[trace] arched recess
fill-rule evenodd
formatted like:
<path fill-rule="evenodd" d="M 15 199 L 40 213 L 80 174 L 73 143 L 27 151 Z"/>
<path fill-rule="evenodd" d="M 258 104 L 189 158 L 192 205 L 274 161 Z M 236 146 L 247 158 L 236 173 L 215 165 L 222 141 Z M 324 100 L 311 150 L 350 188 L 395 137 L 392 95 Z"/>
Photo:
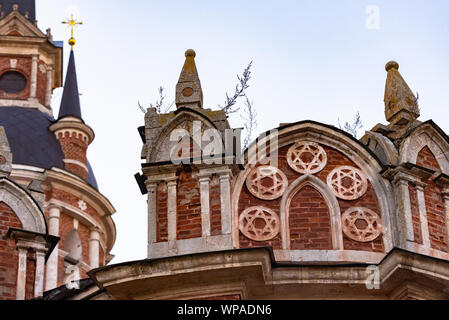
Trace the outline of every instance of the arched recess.
<path fill-rule="evenodd" d="M 174 142 L 169 140 L 173 130 L 178 129 L 178 128 L 187 130 L 191 136 L 194 130 L 193 123 L 197 122 L 201 123 L 201 138 L 205 130 L 214 129 L 219 132 L 214 124 L 206 117 L 200 113 L 189 110 L 183 110 L 165 125 L 161 131 L 153 141 L 155 141 L 151 148 L 147 161 L 151 163 L 170 161 L 170 154 L 171 146 Z M 224 149 L 223 137 L 220 136 L 221 142 Z M 195 136 L 191 138 L 197 138 Z"/>
<path fill-rule="evenodd" d="M 2 178 L 0 181 L 0 202 L 3 202 L 9 206 L 15 213 L 21 222 L 24 230 L 42 234 L 47 234 L 47 226 L 44 214 L 31 196 L 23 189 L 15 183 L 8 179 Z"/>
<path fill-rule="evenodd" d="M 332 244 L 334 250 L 343 250 L 343 238 L 340 207 L 337 198 L 327 185 L 319 179 L 312 175 L 304 175 L 292 183 L 285 192 L 280 205 L 282 244 L 284 250 L 290 250 L 290 237 L 289 210 L 291 201 L 296 194 L 301 191 L 304 187 L 309 186 L 313 188 L 321 194 L 327 205 L 329 210 L 332 236 Z"/>
<path fill-rule="evenodd" d="M 265 154 L 265 150 L 270 147 L 270 139 L 274 139 L 278 142 L 274 145 L 278 149 L 295 143 L 301 141 L 317 143 L 334 149 L 342 153 L 360 168 L 364 172 L 372 186 L 376 194 L 380 209 L 383 226 L 383 241 L 386 252 L 393 250 L 393 244 L 391 224 L 391 213 L 395 211 L 395 200 L 393 188 L 389 182 L 380 175 L 383 167 L 381 162 L 372 151 L 362 143 L 348 134 L 332 126 L 326 125 L 312 121 L 303 121 L 297 123 L 286 125 L 275 130 L 274 134 L 262 136 L 257 142 L 257 146 L 260 154 Z M 239 198 L 246 179 L 257 161 L 262 159 L 254 159 L 255 153 L 252 154 L 245 151 L 245 158 L 249 156 L 245 170 L 241 172 L 235 181 L 233 191 L 232 203 L 233 217 L 233 244 L 237 249 L 239 246 L 239 228 L 238 224 L 239 208 Z M 270 149 L 270 154 L 277 150 Z"/>
<path fill-rule="evenodd" d="M 66 235 L 64 242 L 64 251 L 68 253 L 67 258 L 68 258 L 73 261 L 77 261 L 81 260 L 82 256 L 82 244 L 81 239 L 77 230 L 73 229 Z"/>
<path fill-rule="evenodd" d="M 428 147 L 435 157 L 443 173 L 449 175 L 449 143 L 435 128 L 431 122 L 425 123 L 413 131 L 409 137 L 402 143 L 400 151 L 400 163 L 416 163 L 419 153 L 423 148 Z"/>

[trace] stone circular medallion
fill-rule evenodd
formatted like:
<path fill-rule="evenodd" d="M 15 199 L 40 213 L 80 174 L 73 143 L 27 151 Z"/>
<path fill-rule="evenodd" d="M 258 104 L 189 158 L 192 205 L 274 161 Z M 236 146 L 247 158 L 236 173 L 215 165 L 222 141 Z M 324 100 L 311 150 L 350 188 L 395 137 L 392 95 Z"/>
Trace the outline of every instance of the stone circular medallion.
<path fill-rule="evenodd" d="M 247 177 L 246 184 L 251 194 L 260 199 L 265 200 L 274 200 L 280 198 L 283 194 L 288 186 L 288 180 L 284 173 L 280 170 L 274 167 L 268 166 L 259 166 L 261 167 L 254 168 Z"/>
<path fill-rule="evenodd" d="M 184 89 L 183 92 L 183 96 L 188 97 L 192 96 L 194 92 L 192 88 L 188 87 Z"/>
<path fill-rule="evenodd" d="M 367 192 L 368 188 L 368 182 L 366 177 L 360 170 L 350 166 L 342 166 L 335 169 L 328 175 L 327 182 L 329 186 L 334 192 L 337 197 L 344 200 L 356 200 L 360 198 Z"/>
<path fill-rule="evenodd" d="M 379 237 L 382 233 L 382 228 L 381 219 L 379 215 L 375 212 L 369 209 L 360 207 L 348 209 L 343 215 L 342 218 L 342 223 L 343 233 L 351 239 L 360 242 L 369 242 L 373 241 Z"/>
<path fill-rule="evenodd" d="M 311 142 L 299 142 L 290 148 L 287 155 L 288 165 L 295 171 L 302 174 L 315 174 L 323 170 L 327 163 L 327 155 L 325 151 L 319 144 Z"/>
<path fill-rule="evenodd" d="M 239 228 L 242 233 L 248 238 L 255 241 L 268 241 L 273 239 L 279 234 L 280 230 L 280 219 L 278 215 L 273 211 L 267 208 L 258 206 L 256 207 L 247 208 L 247 209 L 241 213 L 239 221 Z"/>

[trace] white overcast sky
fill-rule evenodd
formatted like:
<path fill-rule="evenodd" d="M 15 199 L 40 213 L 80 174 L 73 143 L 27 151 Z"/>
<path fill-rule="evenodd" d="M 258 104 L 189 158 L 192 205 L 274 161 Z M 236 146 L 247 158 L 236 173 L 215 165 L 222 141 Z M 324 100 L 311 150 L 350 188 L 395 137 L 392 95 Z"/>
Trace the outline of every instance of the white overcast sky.
<path fill-rule="evenodd" d="M 418 1 L 414 0 L 372 1 L 229 0 L 223 1 L 208 0 L 158 1 L 136 0 L 36 0 L 38 25 L 44 31 L 51 26 L 55 40 L 68 40 L 69 30 L 60 23 L 73 11 L 85 24 L 77 30 L 76 60 L 84 121 L 95 129 L 96 138 L 88 153 L 101 190 L 111 201 L 118 211 L 114 217 L 118 231 L 113 263 L 146 258 L 146 231 L 147 227 L 146 198 L 141 195 L 133 177 L 140 169 L 140 155 L 142 144 L 136 128 L 144 124 L 143 114 L 137 106 L 138 99 L 144 106 L 156 101 L 158 86 L 165 86 L 168 101 L 174 100 L 175 87 L 183 64 L 185 50 L 191 48 L 197 51 L 196 61 L 203 88 L 205 108 L 214 108 L 225 101 L 225 92 L 233 92 L 237 76 L 250 61 L 254 61 L 251 87 L 248 93 L 258 110 L 258 133 L 277 127 L 281 123 L 310 119 L 337 126 L 338 120 L 347 121 L 359 110 L 367 131 L 380 122 L 385 123 L 383 98 L 386 75 L 384 67 L 389 60 L 398 60 L 402 74 L 414 92 L 419 92 L 423 120 L 433 120 L 449 133 L 449 4 L 447 0 Z M 379 29 L 367 28 L 367 9 L 372 4 L 379 9 Z M 60 89 L 55 91 L 53 106 L 56 114 L 59 108 Z M 232 127 L 242 127 L 242 121 L 237 116 L 230 119 Z M 66 67 L 69 50 L 67 44 L 64 53 Z"/>

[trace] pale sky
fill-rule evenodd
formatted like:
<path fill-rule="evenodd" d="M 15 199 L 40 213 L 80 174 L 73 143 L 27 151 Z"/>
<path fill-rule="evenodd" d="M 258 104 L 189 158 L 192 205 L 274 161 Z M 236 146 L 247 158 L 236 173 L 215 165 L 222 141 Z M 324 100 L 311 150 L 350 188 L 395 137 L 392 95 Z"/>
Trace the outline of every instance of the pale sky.
<path fill-rule="evenodd" d="M 89 149 L 88 155 L 95 172 L 101 192 L 110 199 L 117 211 L 114 217 L 117 228 L 117 240 L 113 252 L 116 256 L 112 263 L 146 258 L 147 228 L 146 197 L 141 195 L 133 177 L 140 169 L 140 155 L 142 144 L 136 128 L 144 124 L 144 115 L 137 106 L 138 101 L 147 106 L 157 100 L 157 88 L 162 85 L 166 90 L 168 100 L 173 102 L 175 88 L 184 60 L 184 50 L 191 48 L 197 52 L 196 61 L 204 94 L 204 107 L 213 109 L 225 102 L 225 92 L 231 93 L 236 84 L 236 75 L 242 72 L 249 62 L 253 60 L 253 76 L 248 93 L 258 112 L 258 133 L 277 127 L 279 123 L 294 122 L 308 119 L 334 125 L 351 119 L 359 110 L 367 131 L 378 123 L 385 123 L 383 98 L 386 78 L 385 63 L 395 59 L 400 65 L 400 71 L 412 90 L 420 94 L 421 120 L 433 119 L 444 131 L 449 131 L 449 1 L 388 0 L 384 1 L 317 0 L 303 1 L 229 0 L 225 1 L 197 0 L 185 1 L 111 0 L 37 0 L 37 17 L 41 31 L 51 27 L 55 40 L 68 40 L 69 30 L 60 23 L 74 11 L 84 23 L 76 32 L 78 43 L 75 49 L 83 118 L 95 130 L 96 139 Z M 57 115 L 61 94 L 58 88 L 54 96 L 53 107 Z M 229 119 L 232 127 L 242 127 L 239 115 Z M 366 9 L 370 6 L 379 9 L 378 29 L 372 11 Z M 64 52 L 66 69 L 69 49 L 67 44 Z"/>

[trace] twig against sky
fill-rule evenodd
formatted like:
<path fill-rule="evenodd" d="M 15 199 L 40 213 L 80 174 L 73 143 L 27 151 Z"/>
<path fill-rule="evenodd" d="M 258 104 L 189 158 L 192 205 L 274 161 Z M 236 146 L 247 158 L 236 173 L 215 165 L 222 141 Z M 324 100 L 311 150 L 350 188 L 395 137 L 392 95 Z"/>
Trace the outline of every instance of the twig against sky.
<path fill-rule="evenodd" d="M 338 120 L 339 128 L 347 132 L 356 138 L 358 137 L 358 131 L 363 128 L 363 123 L 361 119 L 360 112 L 357 112 L 352 123 L 346 122 L 343 127 L 340 122 L 340 119 Z"/>
<path fill-rule="evenodd" d="M 241 115 L 241 117 L 245 122 L 244 128 L 245 128 L 246 133 L 244 141 L 244 149 L 248 148 L 249 145 L 252 140 L 253 135 L 255 130 L 257 127 L 257 114 L 253 101 L 250 101 L 250 100 L 246 94 L 245 95 L 245 106 L 244 115 Z"/>
<path fill-rule="evenodd" d="M 226 95 L 226 101 L 223 106 L 219 105 L 220 108 L 228 115 L 238 112 L 241 109 L 235 107 L 238 99 L 245 96 L 245 92 L 249 87 L 249 81 L 251 78 L 251 73 L 252 61 L 251 61 L 241 76 L 237 76 L 239 83 L 236 85 L 235 92 L 231 98 L 227 92 Z"/>

